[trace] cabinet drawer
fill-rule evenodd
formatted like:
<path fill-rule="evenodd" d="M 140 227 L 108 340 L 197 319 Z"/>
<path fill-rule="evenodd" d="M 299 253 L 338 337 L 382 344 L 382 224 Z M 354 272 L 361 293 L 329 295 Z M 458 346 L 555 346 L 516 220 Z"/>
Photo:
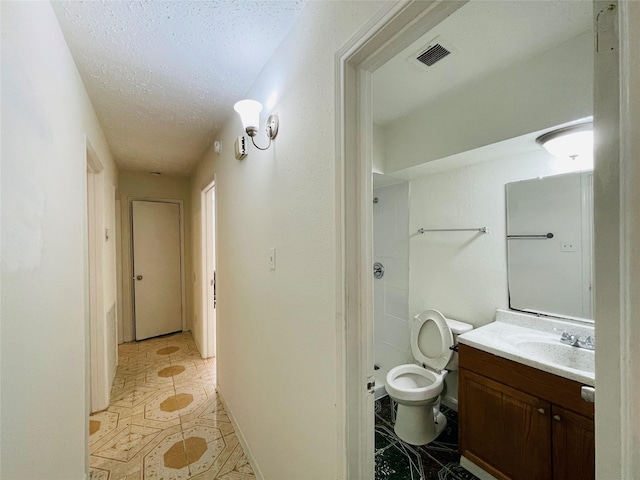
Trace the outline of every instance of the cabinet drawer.
<path fill-rule="evenodd" d="M 502 358 L 460 343 L 459 348 L 459 368 L 468 370 L 511 387 L 592 419 L 594 415 L 594 405 L 583 400 L 580 393 L 583 384 L 516 362 Z"/>

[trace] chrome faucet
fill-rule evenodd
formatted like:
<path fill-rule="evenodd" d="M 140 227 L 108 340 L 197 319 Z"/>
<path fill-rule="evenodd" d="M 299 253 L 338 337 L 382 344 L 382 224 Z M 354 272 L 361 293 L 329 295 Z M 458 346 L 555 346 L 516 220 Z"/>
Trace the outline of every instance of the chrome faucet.
<path fill-rule="evenodd" d="M 583 348 L 591 350 L 595 350 L 595 338 L 592 336 L 588 336 L 583 340 L 578 339 L 578 347 Z"/>
<path fill-rule="evenodd" d="M 592 335 L 587 336 L 583 339 L 576 335 L 570 334 L 567 332 L 563 331 L 561 335 L 560 341 L 561 343 L 591 350 L 595 350 L 595 339 Z"/>
<path fill-rule="evenodd" d="M 561 343 L 567 344 L 573 346 L 578 346 L 578 336 L 571 334 L 567 332 L 563 331 L 560 340 Z"/>

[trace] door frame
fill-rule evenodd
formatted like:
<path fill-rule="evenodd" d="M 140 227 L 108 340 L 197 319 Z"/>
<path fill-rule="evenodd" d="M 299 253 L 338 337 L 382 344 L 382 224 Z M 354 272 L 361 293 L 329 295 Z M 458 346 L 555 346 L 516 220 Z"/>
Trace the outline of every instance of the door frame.
<path fill-rule="evenodd" d="M 466 2 L 426 1 L 398 2 L 378 15 L 354 36 L 336 55 L 336 191 L 337 219 L 337 290 L 339 377 L 338 391 L 346 407 L 343 422 L 344 477 L 354 480 L 371 477 L 373 470 L 373 413 L 371 395 L 366 395 L 366 384 L 372 373 L 373 287 L 370 273 L 372 268 L 372 149 L 373 144 L 371 84 L 371 73 Z M 639 66 L 640 34 L 631 27 L 640 21 L 640 6 L 637 2 L 621 1 L 617 13 L 619 21 L 620 83 L 623 94 L 616 100 L 621 129 L 613 128 L 605 133 L 607 140 L 620 145 L 620 156 L 607 162 L 615 164 L 612 172 L 596 158 L 595 176 L 600 173 L 606 178 L 611 172 L 618 180 L 602 187 L 601 199 L 620 207 L 620 215 L 612 224 L 622 241 L 607 248 L 620 260 L 615 262 L 620 282 L 620 290 L 604 289 L 597 298 L 621 306 L 620 316 L 599 319 L 595 331 L 609 331 L 606 346 L 611 355 L 596 355 L 596 372 L 620 371 L 620 375 L 605 375 L 603 379 L 611 389 L 596 400 L 596 471 L 605 474 L 609 465 L 623 474 L 624 479 L 640 477 L 640 437 L 634 435 L 634 429 L 640 427 L 640 412 L 633 408 L 629 399 L 640 395 L 640 351 L 633 343 L 640 335 L 640 324 L 633 312 L 640 311 L 640 255 L 632 252 L 640 243 L 640 193 L 640 138 L 633 135 L 633 126 L 640 116 L 640 82 L 635 72 Z M 596 217 L 594 223 L 596 235 L 606 236 L 606 220 Z M 610 435 L 601 427 L 613 419 Z M 613 278 L 605 277 L 598 281 L 596 276 L 596 288 Z M 621 184 L 618 191 L 613 184 Z"/>
<path fill-rule="evenodd" d="M 414 0 L 407 2 L 398 2 L 376 16 L 341 49 L 336 53 L 336 146 L 337 262 L 337 309 L 339 313 L 338 332 L 341 373 L 338 391 L 346 406 L 344 424 L 344 476 L 353 480 L 372 477 L 374 471 L 373 394 L 367 392 L 367 383 L 373 379 L 373 278 L 371 274 L 373 261 L 373 193 L 372 178 L 373 156 L 373 137 L 371 73 L 464 5 L 466 1 L 455 2 L 439 0 Z"/>
<path fill-rule="evenodd" d="M 208 255 L 213 254 L 214 271 L 217 271 L 217 245 L 216 236 L 217 214 L 216 191 L 216 181 L 214 174 L 214 179 L 201 188 L 201 264 L 202 292 L 202 324 L 202 349 L 201 356 L 204 358 L 214 357 L 216 354 L 216 318 L 217 312 L 210 316 L 208 296 L 208 284 L 209 280 L 208 269 Z M 214 246 L 212 253 L 207 241 L 207 226 L 211 218 L 213 213 L 213 228 Z M 213 190 L 213 212 L 210 210 L 210 206 L 206 199 L 206 195 L 209 190 Z"/>
<path fill-rule="evenodd" d="M 93 148 L 87 140 L 86 145 L 86 163 L 87 185 L 86 199 L 87 207 L 87 247 L 88 283 L 89 355 L 90 412 L 96 412 L 107 408 L 110 400 L 110 380 L 108 371 L 107 333 L 104 306 L 104 241 L 102 241 L 104 233 L 104 168 Z"/>
<path fill-rule="evenodd" d="M 181 306 L 181 327 L 182 331 L 187 331 L 186 318 L 186 281 L 185 274 L 186 270 L 185 261 L 185 236 L 184 201 L 179 199 L 170 199 L 154 197 L 127 197 L 129 213 L 129 236 L 128 240 L 129 248 L 129 260 L 127 280 L 129 283 L 129 288 L 131 301 L 130 304 L 131 324 L 130 326 L 134 341 L 136 337 L 135 331 L 136 327 L 135 308 L 135 284 L 132 280 L 134 272 L 133 235 L 133 201 L 145 201 L 149 202 L 178 204 L 180 220 L 179 224 L 180 234 L 180 264 Z"/>

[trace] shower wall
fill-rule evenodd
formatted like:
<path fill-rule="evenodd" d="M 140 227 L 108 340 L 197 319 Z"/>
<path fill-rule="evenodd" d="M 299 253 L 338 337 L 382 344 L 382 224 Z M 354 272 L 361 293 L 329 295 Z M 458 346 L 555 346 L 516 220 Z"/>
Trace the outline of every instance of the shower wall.
<path fill-rule="evenodd" d="M 373 224 L 374 262 L 381 262 L 386 270 L 382 279 L 374 279 L 374 358 L 375 364 L 386 370 L 402 364 L 408 363 L 410 358 L 408 313 L 409 283 L 409 183 L 405 182 L 374 189 L 374 198 L 379 199 L 373 206 Z"/>

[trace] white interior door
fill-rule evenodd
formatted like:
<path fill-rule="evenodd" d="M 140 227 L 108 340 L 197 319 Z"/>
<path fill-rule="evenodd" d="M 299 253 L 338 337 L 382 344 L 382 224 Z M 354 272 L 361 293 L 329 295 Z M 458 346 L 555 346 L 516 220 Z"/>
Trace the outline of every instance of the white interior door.
<path fill-rule="evenodd" d="M 215 187 L 213 186 L 205 192 L 206 238 L 206 265 L 205 269 L 206 273 L 206 318 L 205 337 L 204 342 L 207 346 L 207 356 L 216 356 L 216 341 L 215 337 L 216 329 L 216 282 L 215 233 Z"/>
<path fill-rule="evenodd" d="M 132 201 L 134 303 L 136 341 L 182 330 L 181 265 L 180 216 L 180 205 L 175 203 L 143 201 Z"/>

